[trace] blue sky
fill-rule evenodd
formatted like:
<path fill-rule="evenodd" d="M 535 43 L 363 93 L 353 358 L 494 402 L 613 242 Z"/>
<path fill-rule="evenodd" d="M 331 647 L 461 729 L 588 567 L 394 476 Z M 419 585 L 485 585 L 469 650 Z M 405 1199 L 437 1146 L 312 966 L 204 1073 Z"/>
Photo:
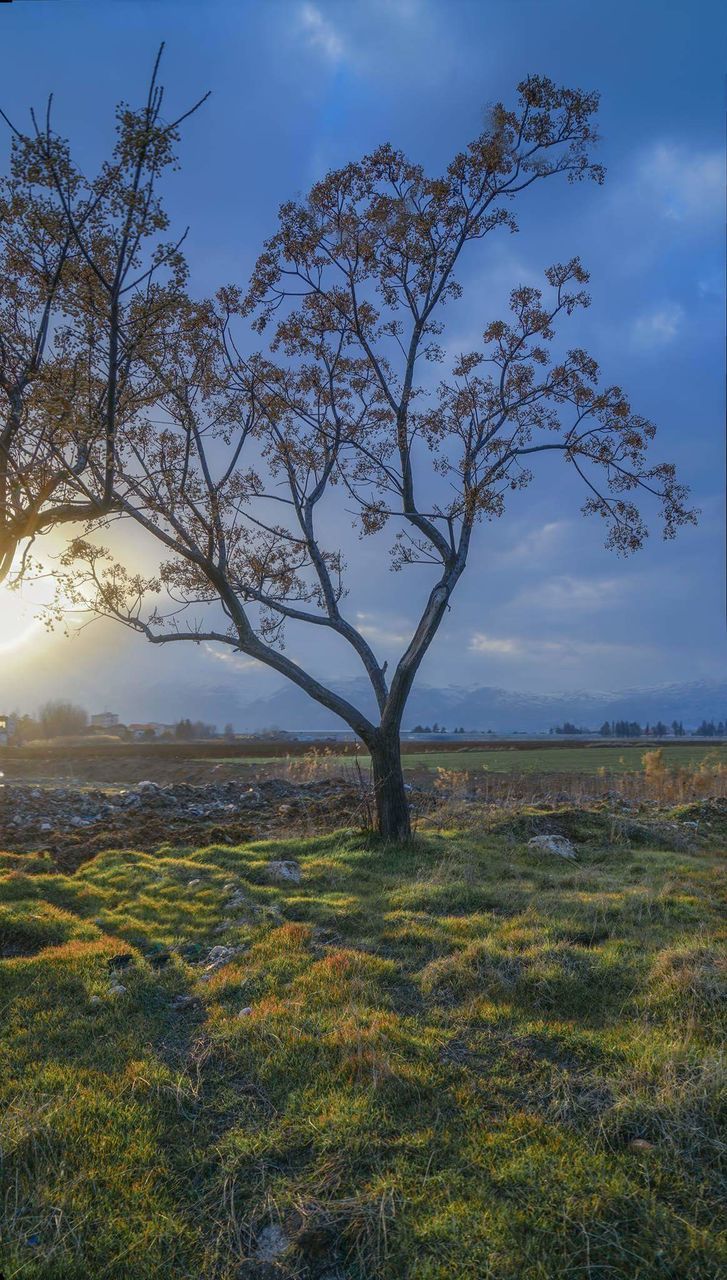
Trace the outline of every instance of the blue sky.
<path fill-rule="evenodd" d="M 140 97 L 159 40 L 167 41 L 163 74 L 171 112 L 211 88 L 213 97 L 184 130 L 181 170 L 167 188 L 174 224 L 191 226 L 187 246 L 194 289 L 203 293 L 226 281 L 245 282 L 282 199 L 300 194 L 326 170 L 389 140 L 436 173 L 479 128 L 488 102 L 511 99 L 515 83 L 531 71 L 602 94 L 600 158 L 608 169 L 605 187 L 552 185 L 522 202 L 519 235 L 494 238 L 470 254 L 460 274 L 465 296 L 448 314 L 447 344 L 467 350 L 502 308 L 512 285 L 537 280 L 546 265 L 579 254 L 591 272 L 592 306 L 567 334 L 599 359 L 605 380 L 623 384 L 636 410 L 659 424 L 655 455 L 676 460 L 702 511 L 699 527 L 664 545 L 656 530 L 645 551 L 626 562 L 603 550 L 600 530 L 579 515 L 580 493 L 556 465 L 546 466 L 502 521 L 481 529 L 474 558 L 420 677 L 429 684 L 489 684 L 546 692 L 578 688 L 605 689 L 724 675 L 724 211 L 725 19 L 719 3 L 588 3 L 553 0 L 385 0 L 231 3 L 108 0 L 101 4 L 23 1 L 0 8 L 0 40 L 4 53 L 0 105 L 19 123 L 54 90 L 57 127 L 69 135 L 91 169 L 112 137 L 114 102 Z M 201 649 L 161 651 L 102 624 L 71 640 L 36 632 L 23 646 L 1 652 L 0 697 L 31 706 L 59 686 L 89 704 L 117 699 L 124 714 L 140 716 L 152 701 L 160 717 L 176 690 L 195 688 L 195 714 L 203 714 L 204 688 L 228 684 L 242 702 L 280 682 L 257 667 Z M 351 610 L 384 656 L 394 658 L 414 624 L 424 585 L 420 569 L 391 577 L 376 545 L 350 536 Z M 319 638 L 291 632 L 288 652 L 331 676 L 355 674 L 345 652 L 320 650 Z M 135 680 L 119 690 L 119 664 L 131 664 Z"/>

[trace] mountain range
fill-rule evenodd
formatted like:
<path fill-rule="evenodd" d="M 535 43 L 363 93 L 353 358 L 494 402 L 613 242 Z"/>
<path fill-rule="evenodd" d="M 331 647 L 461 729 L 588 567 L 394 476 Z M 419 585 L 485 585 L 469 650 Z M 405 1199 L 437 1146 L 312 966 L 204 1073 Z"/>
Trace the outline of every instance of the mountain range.
<path fill-rule="evenodd" d="M 645 688 L 631 688 L 610 692 L 577 692 L 546 695 L 514 691 L 488 686 L 435 688 L 416 684 L 411 694 L 403 722 L 404 729 L 411 729 L 417 724 L 439 724 L 451 729 L 462 726 L 468 731 L 521 732 L 545 732 L 567 720 L 580 727 L 597 730 L 604 720 L 637 720 L 642 724 L 678 720 L 689 730 L 705 719 L 727 720 L 727 680 L 700 680 Z M 228 691 L 223 716 L 242 731 L 258 731 L 273 727 L 294 731 L 327 731 L 345 728 L 343 722 L 289 683 L 265 696 L 231 707 Z M 333 685 L 336 691 L 374 718 L 376 711 L 370 687 L 365 679 L 342 681 Z"/>

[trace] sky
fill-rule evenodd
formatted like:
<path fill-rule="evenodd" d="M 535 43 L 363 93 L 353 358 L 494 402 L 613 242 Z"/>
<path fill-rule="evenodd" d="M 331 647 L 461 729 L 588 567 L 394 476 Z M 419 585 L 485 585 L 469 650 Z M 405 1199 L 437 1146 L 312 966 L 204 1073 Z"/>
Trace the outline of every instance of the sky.
<path fill-rule="evenodd" d="M 699 525 L 664 544 L 655 528 L 645 550 L 625 561 L 604 550 L 599 524 L 579 515 L 583 496 L 557 464 L 548 462 L 502 520 L 479 529 L 471 562 L 418 678 L 429 685 L 493 685 L 525 691 L 604 690 L 725 676 L 725 625 L 724 292 L 725 14 L 717 2 L 537 0 L 270 0 L 193 3 L 163 0 L 19 0 L 0 7 L 1 107 L 19 123 L 53 91 L 56 122 L 90 170 L 110 148 L 115 102 L 141 98 L 159 41 L 166 41 L 162 76 L 171 113 L 211 89 L 212 97 L 184 128 L 180 168 L 165 189 L 173 225 L 191 227 L 186 244 L 193 288 L 202 295 L 227 282 L 245 283 L 282 200 L 301 195 L 323 173 L 389 140 L 435 174 L 481 128 L 488 103 L 511 100 L 518 81 L 531 72 L 601 94 L 599 159 L 607 166 L 606 184 L 546 184 L 519 206 L 519 235 L 490 236 L 459 271 L 465 294 L 447 313 L 447 350 L 470 350 L 488 321 L 504 314 L 511 287 L 540 280 L 545 266 L 578 254 L 591 273 L 592 306 L 573 320 L 567 336 L 597 357 L 605 380 L 623 385 L 635 409 L 659 426 L 654 456 L 674 460 L 701 510 Z M 93 711 L 109 707 L 132 719 L 204 715 L 210 692 L 228 691 L 233 709 L 278 686 L 281 679 L 239 656 L 204 646 L 159 648 L 108 623 L 96 623 L 68 637 L 33 624 L 33 597 L 24 606 L 0 594 L 0 703 L 31 710 L 49 695 L 71 696 Z M 328 529 L 340 537 L 352 571 L 348 610 L 382 657 L 394 661 L 411 635 L 427 585 L 421 567 L 392 576 L 376 539 L 361 543 L 332 510 Z M 319 628 L 289 634 L 288 654 L 331 680 L 359 674 L 344 648 L 321 646 Z M 8 138 L 0 138 L 0 163 L 7 163 Z"/>

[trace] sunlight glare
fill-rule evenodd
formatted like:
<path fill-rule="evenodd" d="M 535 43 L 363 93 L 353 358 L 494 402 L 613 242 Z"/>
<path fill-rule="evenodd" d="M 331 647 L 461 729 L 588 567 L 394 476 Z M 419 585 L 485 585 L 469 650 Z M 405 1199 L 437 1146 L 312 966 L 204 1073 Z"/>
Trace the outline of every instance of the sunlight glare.
<path fill-rule="evenodd" d="M 35 616 L 32 607 L 14 592 L 0 588 L 0 655 L 21 648 L 43 629 L 39 618 Z"/>

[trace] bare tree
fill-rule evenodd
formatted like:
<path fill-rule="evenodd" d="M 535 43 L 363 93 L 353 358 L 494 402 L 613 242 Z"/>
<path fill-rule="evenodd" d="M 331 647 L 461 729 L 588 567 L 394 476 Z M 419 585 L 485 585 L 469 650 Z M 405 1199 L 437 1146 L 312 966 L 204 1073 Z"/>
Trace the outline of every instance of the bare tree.
<path fill-rule="evenodd" d="M 597 363 L 577 346 L 558 359 L 549 350 L 557 321 L 587 304 L 586 273 L 577 258 L 546 270 L 546 292 L 527 286 L 512 291 L 510 317 L 486 325 L 482 350 L 460 355 L 433 390 L 426 362 L 445 362 L 439 342 L 446 305 L 462 293 L 454 272 L 466 248 L 502 228 L 514 230 L 513 201 L 533 184 L 554 177 L 603 179 L 590 154 L 597 97 L 531 77 L 519 86 L 516 108 L 494 107 L 485 130 L 435 179 L 389 146 L 326 176 L 303 201 L 282 206 L 278 231 L 265 245 L 247 294 L 224 288 L 214 303 L 185 303 L 145 349 L 154 380 L 163 380 L 158 419 L 117 434 L 113 494 L 117 510 L 143 527 L 163 548 L 164 559 L 154 576 L 135 575 L 88 536 L 74 541 L 66 556 L 66 586 L 85 607 L 117 618 L 157 643 L 209 641 L 229 646 L 281 673 L 345 721 L 368 747 L 372 760 L 379 828 L 386 837 L 405 838 L 411 829 L 399 752 L 402 716 L 413 681 L 468 562 L 475 525 L 504 514 L 508 494 L 528 485 L 538 455 L 557 451 L 586 487 L 584 511 L 604 519 L 608 545 L 621 553 L 638 549 L 647 533 L 637 496 L 660 503 L 666 538 L 693 516 L 672 466 L 646 461 L 654 426 L 634 413 L 619 386 L 599 388 Z M 340 548 L 324 546 L 318 533 L 326 504 L 350 509 L 361 536 L 391 531 L 392 570 L 428 565 L 435 577 L 414 633 L 391 674 L 345 611 L 346 568 Z M 285 655 L 284 627 L 298 624 L 322 628 L 350 646 L 370 681 L 379 715 L 374 719 Z M 235 329 L 246 315 L 259 333 L 273 326 L 268 353 L 243 356 Z M 217 605 L 226 617 L 221 626 L 184 622 L 191 609 Z M 160 599 L 149 613 L 150 592 Z"/>
<path fill-rule="evenodd" d="M 27 555 L 35 537 L 45 530 L 97 517 L 113 509 L 115 439 L 121 423 L 129 424 L 154 401 L 147 364 L 142 363 L 144 343 L 184 284 L 187 270 L 179 246 L 164 239 L 169 223 L 157 194 L 158 179 L 174 162 L 179 123 L 190 113 L 166 123 L 162 118 L 163 92 L 158 83 L 159 51 L 144 105 L 136 110 L 122 103 L 117 111 L 117 143 L 96 177 L 88 181 L 73 160 L 69 145 L 52 127 L 50 99 L 42 122 L 31 112 L 32 130 L 24 134 L 1 112 L 12 136 L 9 174 L 0 180 L 0 581 L 8 577 L 19 551 Z"/>
<path fill-rule="evenodd" d="M 39 728 L 43 737 L 50 738 L 67 735 L 74 735 L 83 734 L 88 724 L 88 715 L 84 708 L 65 700 L 49 700 L 38 711 Z"/>

